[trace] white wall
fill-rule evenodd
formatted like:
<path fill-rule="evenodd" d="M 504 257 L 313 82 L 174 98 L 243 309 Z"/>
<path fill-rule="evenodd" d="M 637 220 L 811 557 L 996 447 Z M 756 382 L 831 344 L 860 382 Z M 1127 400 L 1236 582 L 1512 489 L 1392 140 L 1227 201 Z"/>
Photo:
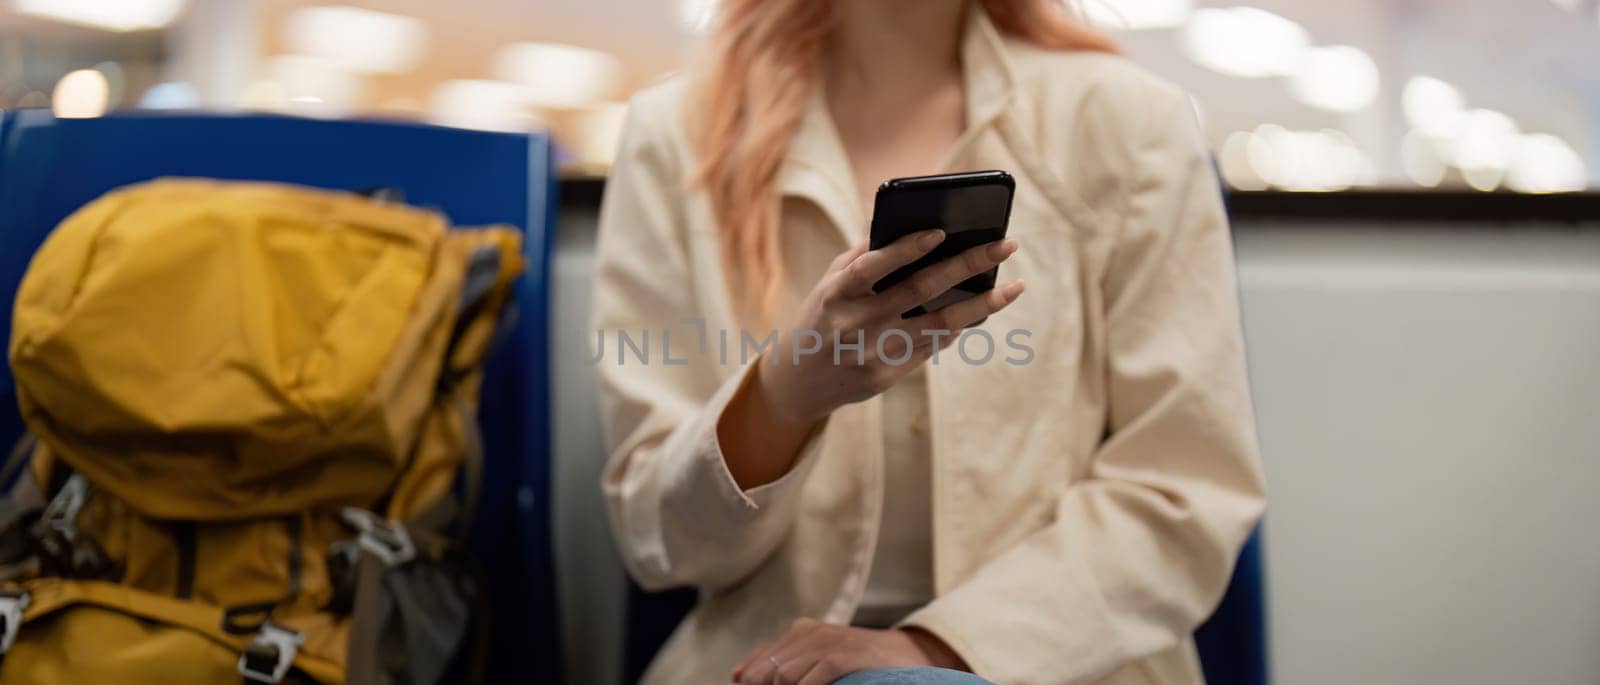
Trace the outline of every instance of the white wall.
<path fill-rule="evenodd" d="M 1534 682 L 1555 685 L 1600 682 L 1600 496 L 1600 230 L 1240 225 L 1237 240 L 1251 372 L 1270 489 L 1266 545 L 1274 677 L 1285 685 Z M 556 264 L 557 384 L 556 540 L 567 632 L 569 683 L 614 683 L 618 673 L 622 576 L 614 558 L 597 490 L 601 453 L 587 366 L 577 362 L 592 258 L 592 214 L 565 217 Z"/>
<path fill-rule="evenodd" d="M 1252 379 L 1269 484 L 1266 546 L 1274 681 L 1299 685 L 1359 683 L 1600 683 L 1600 454 L 1600 231 L 1431 229 L 1287 226 L 1240 230 L 1238 247 Z"/>

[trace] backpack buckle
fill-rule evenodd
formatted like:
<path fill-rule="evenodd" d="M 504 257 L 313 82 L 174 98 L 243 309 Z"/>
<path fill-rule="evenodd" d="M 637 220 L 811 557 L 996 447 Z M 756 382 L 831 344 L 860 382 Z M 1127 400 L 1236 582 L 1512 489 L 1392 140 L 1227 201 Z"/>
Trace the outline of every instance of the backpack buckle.
<path fill-rule="evenodd" d="M 30 603 L 31 599 L 27 592 L 18 593 L 0 593 L 0 656 L 9 650 L 21 628 L 23 613 Z"/>
<path fill-rule="evenodd" d="M 263 624 L 259 633 L 253 638 L 239 658 L 237 670 L 248 681 L 272 684 L 280 683 L 292 665 L 299 647 L 304 642 L 304 636 L 298 632 L 278 626 L 269 621 Z"/>
<path fill-rule="evenodd" d="M 80 473 L 74 473 L 62 486 L 43 511 L 39 520 L 48 530 L 58 534 L 68 543 L 75 542 L 77 538 L 76 520 L 87 498 L 89 486 L 88 482 Z"/>
<path fill-rule="evenodd" d="M 77 526 L 77 519 L 89 497 L 91 485 L 81 473 L 74 473 L 47 504 L 28 532 L 37 547 L 39 556 L 49 569 L 46 575 L 58 575 L 70 578 L 101 579 L 116 576 L 116 566 L 93 536 L 80 531 Z"/>
<path fill-rule="evenodd" d="M 345 507 L 341 512 L 341 518 L 358 531 L 357 543 L 360 548 L 371 553 L 388 567 L 409 561 L 416 557 L 416 548 L 408 532 L 402 524 L 381 518 L 373 512 L 354 507 Z"/>

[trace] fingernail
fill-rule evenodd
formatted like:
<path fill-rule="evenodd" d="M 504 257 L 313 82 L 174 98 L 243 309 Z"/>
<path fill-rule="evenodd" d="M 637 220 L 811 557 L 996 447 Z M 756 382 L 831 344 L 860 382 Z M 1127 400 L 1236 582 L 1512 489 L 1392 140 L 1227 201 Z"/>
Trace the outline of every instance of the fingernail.
<path fill-rule="evenodd" d="M 922 237 L 918 239 L 918 245 L 921 249 L 928 250 L 933 248 L 940 244 L 945 238 L 946 234 L 941 230 L 934 230 L 926 234 Z"/>
<path fill-rule="evenodd" d="M 1017 248 L 1017 243 L 1013 240 L 1007 239 L 992 244 L 988 250 L 990 258 L 997 261 L 1008 257 L 1015 252 Z"/>
<path fill-rule="evenodd" d="M 1008 303 L 1014 301 L 1025 289 L 1025 282 L 1018 280 L 1004 286 L 1002 293 Z"/>

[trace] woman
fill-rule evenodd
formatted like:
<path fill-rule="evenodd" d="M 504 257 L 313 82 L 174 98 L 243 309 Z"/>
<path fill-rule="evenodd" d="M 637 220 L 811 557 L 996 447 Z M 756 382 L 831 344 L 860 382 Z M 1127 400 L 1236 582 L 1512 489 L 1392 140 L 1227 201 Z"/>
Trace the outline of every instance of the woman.
<path fill-rule="evenodd" d="M 603 482 L 629 572 L 646 588 L 697 587 L 701 601 L 651 665 L 648 683 L 804 683 L 947 682 L 957 670 L 997 683 L 1192 683 L 1202 680 L 1190 633 L 1218 602 L 1237 552 L 1263 509 L 1226 220 L 1187 96 L 1132 65 L 1046 0 L 725 0 L 708 68 L 636 95 L 603 205 L 594 321 L 601 332 L 604 418 L 614 448 Z M 889 177 L 992 168 L 1009 170 L 1018 182 L 1008 239 L 923 271 L 908 285 L 874 294 L 870 284 L 942 240 L 934 229 L 871 252 L 863 244 L 875 187 Z M 896 314 L 1001 261 L 1002 283 L 989 294 L 904 322 Z M 984 353 L 980 333 L 1026 346 L 1033 354 Z M 988 319 L 956 348 L 930 331 L 959 328 Z M 892 329 L 910 331 L 881 350 L 870 343 Z M 607 352 L 605 335 L 630 340 Z"/>

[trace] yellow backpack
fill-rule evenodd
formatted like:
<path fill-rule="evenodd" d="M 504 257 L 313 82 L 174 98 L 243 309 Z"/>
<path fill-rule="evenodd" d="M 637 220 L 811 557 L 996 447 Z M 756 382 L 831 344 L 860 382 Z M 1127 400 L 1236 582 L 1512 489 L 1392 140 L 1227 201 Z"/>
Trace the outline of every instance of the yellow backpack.
<path fill-rule="evenodd" d="M 36 440 L 18 447 L 0 482 L 27 466 L 0 507 L 0 684 L 114 683 L 174 685 L 223 682 L 426 683 L 469 680 L 484 640 L 476 570 L 456 539 L 472 509 L 480 468 L 475 405 L 484 362 L 523 264 L 518 231 L 505 227 L 455 230 L 437 213 L 349 194 L 272 184 L 163 179 L 114 191 L 74 213 L 53 232 L 34 257 L 19 289 L 9 350 L 23 416 Z"/>

